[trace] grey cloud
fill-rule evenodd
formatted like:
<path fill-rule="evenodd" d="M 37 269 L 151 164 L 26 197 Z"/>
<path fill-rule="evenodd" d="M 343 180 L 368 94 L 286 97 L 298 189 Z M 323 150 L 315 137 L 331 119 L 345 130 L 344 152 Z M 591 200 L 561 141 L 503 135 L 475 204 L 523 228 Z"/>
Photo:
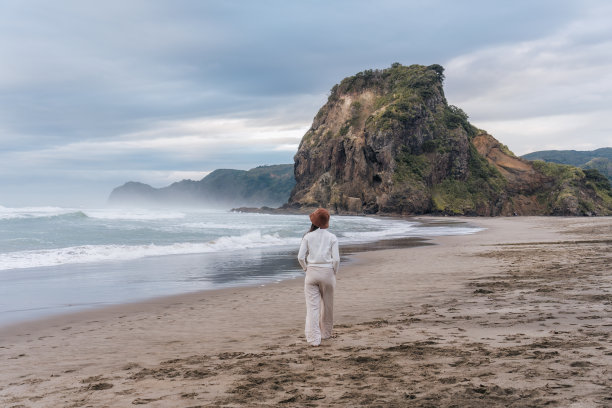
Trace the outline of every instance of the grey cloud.
<path fill-rule="evenodd" d="M 511 7 L 487 2 L 284 2 L 180 2 L 158 1 L 89 3 L 74 2 L 12 2 L 5 11 L 3 24 L 1 55 L 8 64 L 8 77 L 26 75 L 20 82 L 2 88 L 2 121 L 19 131 L 37 138 L 53 135 L 82 138 L 108 135 L 139 126 L 150 118 L 226 114 L 261 107 L 260 98 L 325 92 L 343 77 L 368 68 L 382 68 L 397 60 L 404 63 L 433 63 L 490 43 L 521 39 L 544 32 L 566 20 L 571 9 L 570 3 L 553 2 L 520 2 Z"/>
<path fill-rule="evenodd" d="M 447 64 L 447 96 L 450 102 L 458 105 L 465 109 L 475 124 L 485 128 L 520 154 L 536 150 L 555 149 L 591 149 L 612 145 L 612 128 L 604 118 L 612 116 L 612 29 L 608 23 L 612 7 L 603 4 L 598 7 L 583 10 L 573 22 L 546 36 L 518 43 L 494 46 L 455 58 Z"/>
<path fill-rule="evenodd" d="M 393 62 L 430 64 L 447 62 L 461 56 L 549 36 L 572 22 L 582 9 L 598 3 L 553 0 L 500 2 L 482 1 L 302 1 L 177 1 L 145 0 L 92 2 L 4 1 L 0 7 L 0 127 L 0 139 L 5 155 L 0 155 L 0 178 L 4 174 L 21 174 L 35 183 L 36 177 L 58 169 L 57 178 L 76 180 L 80 172 L 114 169 L 139 170 L 212 170 L 218 167 L 248 168 L 261 164 L 292 162 L 292 153 L 274 148 L 292 142 L 291 136 L 257 144 L 244 132 L 244 143 L 233 142 L 229 147 L 198 152 L 193 147 L 184 155 L 147 148 L 125 150 L 79 150 L 78 157 L 44 156 L 44 164 L 25 166 L 22 161 L 42 160 L 43 152 L 64 148 L 78 142 L 112 141 L 142 137 L 144 147 L 152 132 L 163 131 L 165 122 L 189 121 L 199 118 L 245 118 L 256 127 L 267 123 L 279 129 L 295 129 L 310 123 L 331 87 L 344 77 L 366 69 L 387 67 Z M 454 73 L 447 71 L 449 95 L 459 95 L 458 100 L 467 102 L 470 90 L 479 91 L 478 85 L 494 84 L 494 72 L 477 71 L 479 82 L 466 73 L 463 85 L 456 85 Z M 598 43 L 601 33 L 583 32 L 574 38 L 576 49 Z M 165 136 L 179 138 L 185 135 L 170 126 Z M 212 133 L 198 136 L 223 141 L 224 135 Z M 4 199 L 5 178 L 0 187 L 0 205 Z M 584 59 L 594 58 L 585 52 Z"/>

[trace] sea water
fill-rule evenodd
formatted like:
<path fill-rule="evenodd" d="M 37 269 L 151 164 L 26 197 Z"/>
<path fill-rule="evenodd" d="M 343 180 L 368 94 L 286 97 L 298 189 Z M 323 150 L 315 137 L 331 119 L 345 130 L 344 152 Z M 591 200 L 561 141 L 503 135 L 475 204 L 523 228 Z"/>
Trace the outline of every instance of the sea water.
<path fill-rule="evenodd" d="M 311 225 L 306 215 L 253 214 L 214 210 L 81 209 L 50 207 L 8 208 L 0 206 L 0 326 L 25 320 L 94 307 L 136 301 L 154 297 L 235 286 L 267 284 L 298 276 L 302 273 L 295 258 L 302 237 Z M 364 248 L 381 241 L 444 235 L 474 234 L 479 229 L 463 223 L 425 224 L 413 220 L 374 217 L 332 216 L 329 229 L 338 236 L 341 248 L 360 246 Z"/>

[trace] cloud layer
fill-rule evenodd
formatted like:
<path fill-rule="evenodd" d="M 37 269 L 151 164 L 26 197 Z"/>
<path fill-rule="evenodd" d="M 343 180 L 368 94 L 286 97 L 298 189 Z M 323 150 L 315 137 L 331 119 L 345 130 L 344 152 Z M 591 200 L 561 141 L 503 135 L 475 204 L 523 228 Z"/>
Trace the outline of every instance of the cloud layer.
<path fill-rule="evenodd" d="M 548 35 L 535 39 L 488 47 L 456 57 L 447 62 L 447 96 L 449 100 L 469 113 L 474 124 L 489 131 L 520 154 L 547 149 L 576 149 L 588 150 L 612 145 L 612 126 L 605 122 L 612 116 L 612 27 L 609 23 L 612 12 L 612 4 L 599 4 L 586 9 L 576 18 Z"/>
<path fill-rule="evenodd" d="M 56 2 L 12 0 L 3 2 L 0 18 L 0 142 L 0 205 L 72 203 L 86 205 L 102 203 L 112 187 L 134 179 L 160 186 L 182 178 L 203 175 L 217 168 L 250 168 L 260 164 L 290 163 L 302 136 L 332 86 L 346 76 L 370 68 L 385 68 L 393 62 L 446 65 L 448 101 L 463 108 L 477 126 L 488 130 L 518 153 L 547 148 L 589 148 L 610 145 L 610 126 L 603 118 L 610 117 L 611 61 L 610 9 L 604 1 L 515 1 L 511 3 L 480 1 L 381 1 L 295 2 L 205 1 Z"/>

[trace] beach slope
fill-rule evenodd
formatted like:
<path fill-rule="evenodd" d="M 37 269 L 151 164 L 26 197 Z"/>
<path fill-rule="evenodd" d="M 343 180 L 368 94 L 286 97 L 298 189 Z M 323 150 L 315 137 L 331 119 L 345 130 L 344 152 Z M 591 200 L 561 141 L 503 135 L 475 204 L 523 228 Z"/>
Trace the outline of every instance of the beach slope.
<path fill-rule="evenodd" d="M 339 272 L 335 305 L 336 336 L 316 348 L 307 346 L 302 335 L 305 310 L 301 279 L 258 287 L 203 292 L 63 316 L 0 329 L 0 407 L 111 407 L 284 406 L 288 407 L 367 406 L 394 407 L 589 406 L 611 405 L 612 321 L 612 217 L 593 218 L 514 217 L 469 219 L 470 223 L 487 229 L 475 235 L 434 238 L 435 245 L 361 253 Z"/>

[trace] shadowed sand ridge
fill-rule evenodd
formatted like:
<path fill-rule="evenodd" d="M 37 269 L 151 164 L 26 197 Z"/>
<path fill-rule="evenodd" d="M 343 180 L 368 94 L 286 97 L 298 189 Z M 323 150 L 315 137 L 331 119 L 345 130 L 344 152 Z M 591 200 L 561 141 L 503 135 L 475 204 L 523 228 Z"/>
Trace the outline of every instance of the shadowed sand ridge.
<path fill-rule="evenodd" d="M 586 406 L 610 406 L 612 392 L 610 375 L 612 310 L 612 218 L 551 218 L 532 217 L 526 218 L 469 219 L 488 230 L 472 236 L 435 238 L 437 245 L 360 253 L 354 263 L 339 272 L 336 303 L 336 336 L 315 349 L 307 346 L 303 338 L 304 305 L 301 279 L 260 287 L 197 293 L 62 317 L 3 329 L 0 335 L 0 405 L 10 407 L 86 406 L 103 407 L 285 406 L 290 407 L 363 406 L 397 407 Z"/>

